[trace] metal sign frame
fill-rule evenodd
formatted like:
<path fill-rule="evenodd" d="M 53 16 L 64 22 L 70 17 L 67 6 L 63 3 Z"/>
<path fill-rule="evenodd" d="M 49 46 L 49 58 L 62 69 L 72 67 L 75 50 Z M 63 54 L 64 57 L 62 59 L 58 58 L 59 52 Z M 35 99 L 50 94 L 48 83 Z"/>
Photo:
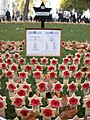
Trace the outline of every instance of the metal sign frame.
<path fill-rule="evenodd" d="M 25 37 L 26 43 L 26 56 L 60 56 L 61 54 L 61 29 L 56 29 L 42 28 L 44 29 L 38 28 L 26 28 L 25 33 L 25 35 L 26 39 Z"/>

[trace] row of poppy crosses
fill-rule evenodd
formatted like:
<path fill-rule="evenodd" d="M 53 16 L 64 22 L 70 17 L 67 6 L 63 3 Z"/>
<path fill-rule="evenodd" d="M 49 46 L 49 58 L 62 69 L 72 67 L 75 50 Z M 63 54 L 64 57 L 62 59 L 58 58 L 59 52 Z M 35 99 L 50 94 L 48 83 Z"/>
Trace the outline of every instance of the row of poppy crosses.
<path fill-rule="evenodd" d="M 57 92 L 61 92 L 60 91 L 63 86 L 62 84 L 55 81 L 53 80 L 56 80 L 57 76 L 55 71 L 57 68 L 56 66 L 58 63 L 57 59 L 53 58 L 52 60 L 51 58 L 51 64 L 49 65 L 47 65 L 48 59 L 49 58 L 41 58 L 41 63 L 39 64 L 37 64 L 37 58 L 33 58 L 31 59 L 31 63 L 26 63 L 26 60 L 21 57 L 19 53 L 11 54 L 11 51 L 1 54 L 0 63 L 1 69 L 2 67 L 2 72 L 1 77 L 5 74 L 9 81 L 10 83 L 13 76 L 14 75 L 19 75 L 19 79 L 20 78 L 18 82 L 20 82 L 20 81 L 25 84 L 24 87 L 24 88 L 28 88 L 26 87 L 25 87 L 27 83 L 22 82 L 27 80 L 26 79 L 28 78 L 28 75 L 31 75 L 31 71 L 32 71 L 38 86 L 40 86 L 38 83 L 39 81 L 42 89 L 45 89 L 43 94 L 45 95 L 42 97 L 46 97 L 45 96 L 46 91 L 45 93 L 47 87 L 46 82 L 44 84 L 44 81 L 40 81 L 41 78 L 44 79 L 42 75 L 42 69 L 39 69 L 47 66 L 47 67 L 48 76 L 44 77 L 47 78 L 46 81 L 51 80 L 56 83 L 56 88 L 60 90 L 56 90 Z M 71 77 L 77 77 L 75 76 L 73 76 L 75 72 L 75 74 L 76 76 L 76 74 L 78 70 L 78 66 L 80 63 L 81 58 L 81 54 L 77 53 L 75 55 L 76 59 L 80 62 L 76 62 L 74 63 L 75 58 L 71 55 L 66 56 L 63 60 L 62 64 L 59 65 L 60 75 L 64 74 L 63 75 L 62 77 L 66 80 L 64 81 L 68 81 L 68 78 Z M 85 75 L 87 80 L 90 80 L 90 74 L 89 70 L 90 60 L 90 53 L 86 53 L 84 59 L 84 65 L 86 65 L 82 67 L 81 71 L 78 71 L 82 73 L 84 72 L 82 71 L 86 72 Z M 90 84 L 85 81 L 85 83 L 81 85 L 84 87 L 82 87 L 85 92 L 85 94 L 89 94 L 89 92 L 86 92 L 88 88 L 89 91 L 89 88 Z M 72 92 L 73 90 L 75 94 L 75 92 L 77 87 L 76 83 L 71 83 L 73 84 L 67 84 L 67 85 L 71 85 L 71 92 L 69 94 L 69 95 L 73 93 Z M 10 88 L 11 89 L 16 88 L 15 83 L 13 84 L 15 85 L 7 83 L 8 89 Z M 24 91 L 20 89 L 17 93 L 22 96 L 22 91 Z M 78 73 L 80 77 L 78 77 L 79 82 L 80 80 L 82 77 L 83 76 L 79 74 L 81 73 Z M 21 71 L 19 70 L 18 65 L 20 65 Z M 70 68 L 70 66 L 73 69 L 72 71 Z M 52 86 L 55 88 L 55 87 L 53 84 Z M 48 68 L 52 67 L 51 68 L 51 69 Z M 70 70 L 72 72 L 69 72 Z M 16 81 L 15 78 L 14 81 Z M 29 69 L 24 69 L 27 68 Z M 55 104 L 55 99 L 54 102 Z M 66 72 L 67 70 L 68 72 Z M 70 75 L 71 73 L 72 75 Z M 66 82 L 64 83 L 66 84 Z M 70 88 L 70 86 L 68 87 Z M 68 90 L 70 91 L 70 89 Z M 42 91 L 44 90 L 40 90 Z M 90 100 L 89 98 L 88 100 Z M 43 61 L 45 62 L 42 62 Z M 67 61 L 69 62 L 66 62 Z M 53 68 L 55 69 L 52 69 Z M 36 70 L 37 69 L 39 70 Z M 67 74 L 68 73 L 70 74 Z M 19 87 L 18 88 L 19 90 Z M 75 98 L 75 95 L 74 96 Z"/>
<path fill-rule="evenodd" d="M 30 59 L 30 63 L 27 63 L 25 59 L 20 56 L 20 55 L 21 54 L 16 52 L 20 52 L 20 50 L 18 51 L 17 48 L 19 49 L 19 46 L 24 46 L 24 42 L 13 42 L 7 41 L 9 42 L 4 43 L 4 46 L 8 46 L 9 48 L 10 49 L 10 46 L 13 46 L 14 49 L 10 50 L 9 49 L 9 52 L 4 53 L 6 54 L 1 54 L 0 62 L 0 64 L 1 62 L 0 67 L 4 70 L 2 71 L 9 70 L 9 69 L 15 72 L 19 71 L 21 70 L 20 69 L 25 71 L 30 73 L 33 70 L 38 70 L 38 71 L 37 73 L 36 71 L 34 75 L 34 76 L 36 79 L 41 77 L 42 72 L 39 72 L 40 71 L 42 71 L 47 70 L 45 71 L 49 73 L 50 80 L 51 79 L 57 78 L 57 73 L 52 72 L 50 71 L 54 70 L 52 71 L 58 71 L 62 74 L 58 74 L 62 77 L 65 78 L 65 79 L 73 76 L 73 74 L 75 78 L 78 79 L 82 78 L 84 76 L 83 72 L 85 73 L 86 71 L 86 75 L 87 79 L 90 79 L 89 69 L 90 65 L 90 53 L 86 53 L 86 54 L 83 59 L 85 59 L 81 62 L 83 62 L 83 65 L 80 70 L 79 68 L 80 64 L 81 58 L 82 60 L 82 55 L 80 53 L 76 53 L 74 58 L 73 59 L 73 55 L 70 54 L 68 55 L 64 58 L 63 59 L 61 64 L 60 65 L 58 59 L 53 58 L 51 59 L 46 58 L 44 57 L 39 60 L 41 60 L 39 63 L 38 59 L 33 57 L 34 58 Z M 19 78 L 26 79 L 24 78 L 28 76 L 24 74 L 20 74 Z M 9 71 L 9 74 L 5 74 L 8 76 L 6 77 L 12 77 L 12 73 L 11 75 Z M 18 68 L 19 64 L 21 68 L 19 69 Z M 43 70 L 44 67 L 48 68 Z M 3 48 L 2 46 L 2 50 L 3 52 Z M 50 72 L 53 73 L 51 75 Z M 23 49 L 22 47 L 21 51 Z M 14 52 L 16 54 L 13 54 Z M 72 73 L 74 72 L 75 74 Z M 12 54 L 10 54 L 11 52 Z"/>
<path fill-rule="evenodd" d="M 21 79 L 25 79 L 29 76 L 27 75 L 31 75 L 31 71 L 33 71 L 33 75 L 35 79 L 37 79 L 41 77 L 42 77 L 42 75 L 44 71 L 44 70 L 42 69 L 47 68 L 45 69 L 48 74 L 48 75 L 50 79 L 54 79 L 58 77 L 59 76 L 60 76 L 66 79 L 70 77 L 75 77 L 76 79 L 80 79 L 84 77 L 85 75 L 86 77 L 86 79 L 90 79 L 90 71 L 89 73 L 90 67 L 89 69 L 90 65 L 90 57 L 88 57 L 86 56 L 90 54 L 90 53 L 87 53 L 83 59 L 84 59 L 83 63 L 81 63 L 85 66 L 81 66 L 81 69 L 79 69 L 81 58 L 80 54 L 78 53 L 77 52 L 74 59 L 72 56 L 73 55 L 69 55 L 64 58 L 63 59 L 62 63 L 60 64 L 59 65 L 57 59 L 53 58 L 51 60 L 50 64 L 48 65 L 47 61 L 48 58 L 43 57 L 42 59 L 41 57 L 41 63 L 38 63 L 37 58 L 34 57 L 30 59 L 30 63 L 27 63 L 25 59 L 20 56 L 19 53 L 16 53 L 12 55 L 11 54 L 7 52 L 7 53 L 1 55 L 0 60 L 0 67 L 2 72 L 6 72 L 5 73 L 8 78 L 12 78 L 13 74 L 14 73 L 18 74 L 19 72 L 19 76 Z M 59 74 L 57 74 L 58 72 L 59 70 Z M 70 57 L 72 58 L 67 58 Z M 20 70 L 19 68 L 20 65 Z M 78 56 L 80 57 L 77 57 Z"/>
<path fill-rule="evenodd" d="M 23 96 L 21 97 L 21 96 L 19 96 L 16 94 L 14 97 L 10 97 L 11 100 L 13 105 L 14 105 L 15 108 L 15 110 L 17 114 L 17 116 L 21 116 L 21 118 L 23 120 L 27 119 L 31 112 L 35 112 L 41 116 L 43 116 L 43 119 L 46 120 L 47 119 L 47 120 L 50 120 L 52 117 L 55 117 L 56 118 L 55 120 L 58 120 L 57 118 L 59 118 L 59 120 L 62 120 L 59 118 L 59 115 L 60 115 L 60 110 L 62 109 L 62 107 L 65 107 L 65 105 L 67 106 L 70 105 L 70 110 L 72 110 L 72 112 L 76 112 L 74 114 L 76 114 L 78 110 L 76 110 L 77 109 L 77 106 L 79 104 L 80 97 L 75 97 L 75 95 L 72 95 L 72 96 L 67 98 L 67 101 L 66 102 L 67 104 L 63 104 L 63 100 L 60 98 L 57 97 L 57 96 L 55 96 L 55 95 L 52 97 L 52 99 L 48 99 L 48 101 L 47 101 L 47 106 L 46 107 L 41 107 L 42 106 L 42 97 L 39 97 L 35 93 L 32 97 L 28 97 L 28 100 L 29 100 L 29 105 L 30 105 L 29 107 L 27 107 L 25 106 L 25 96 Z M 6 100 L 5 100 L 7 98 L 0 96 L 0 108 L 1 110 L 0 110 L 0 113 L 2 117 L 6 117 L 2 115 L 5 115 L 5 109 L 6 109 L 6 105 L 8 105 L 6 104 Z M 86 115 L 90 115 L 90 104 L 88 100 L 90 100 L 90 95 L 88 97 L 89 97 L 89 99 L 86 98 L 86 99 L 84 99 L 84 106 L 82 106 L 86 108 Z M 1 106 L 3 106 L 2 109 L 1 109 Z M 30 108 L 30 106 L 32 106 L 32 108 Z M 56 116 L 58 117 L 56 118 Z M 77 120 L 79 120 L 79 118 Z M 67 104 L 69 104 L 67 105 Z M 65 101 L 64 101 L 65 102 Z M 64 105 L 64 106 L 63 105 Z M 90 119 L 90 118 L 89 118 Z M 74 120 L 74 119 L 73 120 Z"/>

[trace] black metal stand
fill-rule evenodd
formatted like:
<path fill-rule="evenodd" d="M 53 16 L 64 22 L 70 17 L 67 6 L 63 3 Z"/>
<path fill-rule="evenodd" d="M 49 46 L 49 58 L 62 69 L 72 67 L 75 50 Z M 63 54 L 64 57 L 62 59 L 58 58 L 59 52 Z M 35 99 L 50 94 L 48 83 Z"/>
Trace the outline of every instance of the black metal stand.
<path fill-rule="evenodd" d="M 51 19 L 50 14 L 51 8 L 46 8 L 43 2 L 42 3 L 40 6 L 41 7 L 33 7 L 35 11 L 36 14 L 34 19 L 37 20 L 41 21 L 41 28 L 42 28 L 46 27 L 44 26 L 44 22 L 47 20 L 50 20 Z M 38 13 L 38 14 L 37 15 L 37 13 Z M 48 14 L 48 15 L 47 16 L 47 14 Z"/>
<path fill-rule="evenodd" d="M 41 28 L 44 28 L 44 22 L 46 21 L 42 21 L 41 19 Z"/>

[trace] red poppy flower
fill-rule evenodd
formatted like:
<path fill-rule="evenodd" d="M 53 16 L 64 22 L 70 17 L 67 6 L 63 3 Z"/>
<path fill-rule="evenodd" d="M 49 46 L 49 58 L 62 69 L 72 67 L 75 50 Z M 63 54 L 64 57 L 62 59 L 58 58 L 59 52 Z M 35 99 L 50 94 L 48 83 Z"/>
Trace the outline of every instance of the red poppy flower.
<path fill-rule="evenodd" d="M 7 71 L 6 75 L 8 78 L 12 78 L 13 75 L 11 71 Z"/>
<path fill-rule="evenodd" d="M 68 72 L 67 70 L 63 72 L 63 76 L 66 78 L 68 78 L 70 75 L 69 70 Z"/>
<path fill-rule="evenodd" d="M 53 116 L 52 115 L 52 110 L 50 109 L 45 109 L 43 112 L 44 116 L 49 117 Z"/>
<path fill-rule="evenodd" d="M 4 106 L 2 102 L 0 102 L 0 109 L 4 107 L 2 106 Z"/>
<path fill-rule="evenodd" d="M 35 78 L 40 78 L 41 76 L 40 72 L 35 72 L 34 75 Z"/>
<path fill-rule="evenodd" d="M 72 83 L 69 87 L 69 90 L 73 91 L 76 90 L 76 86 Z"/>
<path fill-rule="evenodd" d="M 32 70 L 32 67 L 28 65 L 27 65 L 25 69 L 27 70 L 25 71 L 29 71 L 28 72 Z"/>
<path fill-rule="evenodd" d="M 12 91 L 17 88 L 13 85 L 15 84 L 9 84 L 8 88 L 10 88 L 8 89 Z"/>
<path fill-rule="evenodd" d="M 11 68 L 11 70 L 16 71 L 17 71 L 17 67 L 14 65 L 12 65 Z"/>
<path fill-rule="evenodd" d="M 75 71 L 76 69 L 76 67 L 72 65 L 72 67 L 71 65 L 69 69 L 71 70 L 69 71 Z"/>
<path fill-rule="evenodd" d="M 76 42 L 74 41 L 72 41 L 72 44 L 76 44 Z"/>
<path fill-rule="evenodd" d="M 70 104 L 75 105 L 78 103 L 78 99 L 77 99 L 73 97 L 69 100 L 69 102 Z"/>
<path fill-rule="evenodd" d="M 5 55 L 6 58 L 9 58 L 10 56 L 7 52 Z"/>
<path fill-rule="evenodd" d="M 55 84 L 54 89 L 57 91 L 61 91 L 59 90 L 63 87 L 59 84 Z"/>
<path fill-rule="evenodd" d="M 11 41 L 11 44 L 15 44 L 14 40 L 12 43 Z"/>
<path fill-rule="evenodd" d="M 37 60 L 36 62 L 36 59 L 32 59 L 31 62 L 32 64 L 36 64 Z"/>
<path fill-rule="evenodd" d="M 90 54 L 88 52 L 85 56 L 86 59 L 86 57 L 89 58 L 90 56 Z"/>
<path fill-rule="evenodd" d="M 0 63 L 4 62 L 3 61 L 2 57 L 1 59 L 0 57 Z"/>
<path fill-rule="evenodd" d="M 80 70 L 83 72 L 87 72 L 88 70 L 88 68 L 86 67 L 84 67 Z"/>
<path fill-rule="evenodd" d="M 71 61 L 73 57 L 72 56 L 72 55 L 68 55 L 68 57 Z"/>
<path fill-rule="evenodd" d="M 11 59 L 7 59 L 6 62 L 9 66 L 12 62 Z"/>
<path fill-rule="evenodd" d="M 89 79 L 90 79 L 90 73 L 88 73 L 86 77 Z"/>
<path fill-rule="evenodd" d="M 25 44 L 24 40 L 22 43 L 23 47 Z"/>
<path fill-rule="evenodd" d="M 6 69 L 7 65 L 4 63 L 2 63 L 1 66 L 2 69 Z"/>
<path fill-rule="evenodd" d="M 57 60 L 52 60 L 52 64 L 55 65 L 57 64 Z"/>
<path fill-rule="evenodd" d="M 83 77 L 82 71 L 81 73 L 80 71 L 76 73 L 76 78 L 79 79 Z"/>
<path fill-rule="evenodd" d="M 26 77 L 26 73 L 25 72 L 21 72 L 19 75 L 19 76 L 21 79 L 25 79 Z"/>
<path fill-rule="evenodd" d="M 54 70 L 54 66 L 49 66 L 48 69 L 49 71 Z"/>
<path fill-rule="evenodd" d="M 23 90 L 20 90 L 16 93 L 20 96 L 25 96 L 26 94 L 27 93 Z"/>
<path fill-rule="evenodd" d="M 36 66 L 36 70 L 42 71 L 40 70 L 42 70 L 42 66 L 38 65 Z"/>
<path fill-rule="evenodd" d="M 41 62 L 44 64 L 48 63 L 47 62 L 47 59 L 45 58 L 43 58 Z"/>
<path fill-rule="evenodd" d="M 39 86 L 38 86 L 41 91 L 43 91 L 47 88 L 46 87 L 45 83 L 40 83 Z"/>
<path fill-rule="evenodd" d="M 66 65 L 67 64 L 69 63 L 69 58 L 64 58 L 63 61 Z"/>
<path fill-rule="evenodd" d="M 23 102 L 24 101 L 20 98 L 16 98 L 14 102 L 14 106 L 15 105 L 19 107 Z"/>
<path fill-rule="evenodd" d="M 61 43 L 61 44 L 64 48 L 65 43 L 63 40 Z"/>
<path fill-rule="evenodd" d="M 25 61 L 22 57 L 19 62 L 20 62 L 21 65 L 23 65 Z"/>
<path fill-rule="evenodd" d="M 18 59 L 19 58 L 19 54 L 17 53 L 15 53 L 14 56 L 15 59 Z"/>
<path fill-rule="evenodd" d="M 51 107 L 55 108 L 58 107 L 59 107 L 60 103 L 58 100 L 52 100 L 51 103 Z"/>
<path fill-rule="evenodd" d="M 29 86 L 27 85 L 23 85 L 23 88 L 27 89 L 29 92 Z"/>
<path fill-rule="evenodd" d="M 87 90 L 89 87 L 89 83 L 84 83 L 86 84 L 83 84 L 82 88 L 83 86 L 83 90 Z"/>
<path fill-rule="evenodd" d="M 79 58 L 82 56 L 78 53 L 77 55 L 76 53 L 76 57 Z"/>
<path fill-rule="evenodd" d="M 66 69 L 64 65 L 60 65 L 59 68 L 60 71 L 64 71 Z"/>
<path fill-rule="evenodd" d="M 80 62 L 79 58 L 75 58 L 74 61 L 75 64 Z"/>
<path fill-rule="evenodd" d="M 29 112 L 28 110 L 21 110 L 20 113 L 22 116 L 27 117 Z"/>
<path fill-rule="evenodd" d="M 54 79 L 56 75 L 55 72 L 50 72 L 50 79 Z"/>
<path fill-rule="evenodd" d="M 90 60 L 88 59 L 87 59 L 83 62 L 88 65 L 89 63 L 90 65 Z"/>
<path fill-rule="evenodd" d="M 40 101 L 37 99 L 32 99 L 31 101 L 31 105 L 35 107 L 35 106 L 39 106 L 40 105 Z"/>
<path fill-rule="evenodd" d="M 90 101 L 89 101 L 86 103 L 88 109 L 89 107 L 90 109 Z"/>

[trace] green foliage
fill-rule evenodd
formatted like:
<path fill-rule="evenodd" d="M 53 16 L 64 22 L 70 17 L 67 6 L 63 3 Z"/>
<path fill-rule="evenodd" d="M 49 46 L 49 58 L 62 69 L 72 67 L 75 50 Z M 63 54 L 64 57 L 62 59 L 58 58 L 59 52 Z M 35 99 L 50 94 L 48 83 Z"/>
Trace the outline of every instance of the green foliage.
<path fill-rule="evenodd" d="M 6 100 L 7 104 L 6 114 L 6 118 L 12 120 L 17 116 L 15 110 L 15 108 L 12 104 L 11 106 L 11 101 L 9 97 L 8 96 Z"/>
<path fill-rule="evenodd" d="M 61 10 L 72 10 L 73 9 L 73 5 L 71 1 L 72 0 L 68 1 L 70 0 L 61 0 L 60 6 Z"/>
<path fill-rule="evenodd" d="M 85 108 L 83 108 L 83 96 L 80 100 L 80 105 L 78 106 L 78 110 L 79 110 L 77 114 L 79 118 L 80 116 L 80 118 L 84 117 L 85 113 Z"/>
<path fill-rule="evenodd" d="M 2 69 L 0 69 L 0 75 L 2 75 Z"/>
<path fill-rule="evenodd" d="M 20 5 L 20 11 L 23 11 L 24 9 L 25 4 L 24 0 L 23 0 Z"/>
<path fill-rule="evenodd" d="M 0 94 L 0 95 L 5 96 L 9 95 L 8 94 L 8 90 L 6 90 L 6 83 L 8 80 L 4 75 L 0 80 L 1 84 L 0 87 L 1 85 Z"/>
<path fill-rule="evenodd" d="M 67 95 L 68 94 L 67 89 L 68 89 L 67 85 L 64 85 L 63 89 L 63 93 Z"/>
<path fill-rule="evenodd" d="M 90 2 L 89 0 L 61 0 L 60 8 L 63 10 L 70 10 L 74 9 L 78 12 L 83 12 L 83 10 L 87 10 L 90 6 L 89 7 L 88 2 Z"/>
<path fill-rule="evenodd" d="M 42 104 L 43 107 L 47 106 L 47 102 L 45 98 L 42 99 L 42 102 L 43 106 Z"/>
<path fill-rule="evenodd" d="M 34 1 L 35 0 L 30 0 L 30 4 L 33 5 Z"/>

